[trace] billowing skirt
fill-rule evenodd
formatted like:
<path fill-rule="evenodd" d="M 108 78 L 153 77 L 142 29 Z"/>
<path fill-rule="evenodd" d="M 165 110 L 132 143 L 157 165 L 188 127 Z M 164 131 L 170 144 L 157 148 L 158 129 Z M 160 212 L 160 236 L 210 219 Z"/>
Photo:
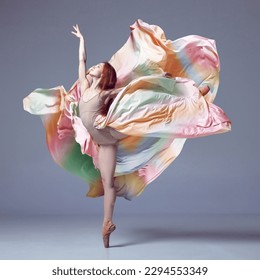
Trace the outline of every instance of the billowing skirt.
<path fill-rule="evenodd" d="M 130 199 L 141 194 L 148 184 L 160 175 L 180 153 L 187 138 L 192 138 L 211 135 L 226 132 L 231 129 L 231 122 L 221 108 L 213 104 L 219 84 L 219 60 L 214 40 L 194 35 L 187 36 L 173 41 L 166 39 L 163 31 L 160 27 L 138 20 L 131 27 L 131 33 L 129 38 L 122 48 L 113 55 L 109 62 L 113 65 L 117 72 L 118 79 L 117 87 L 123 87 L 112 103 L 106 116 L 98 115 L 93 125 L 98 129 L 109 127 L 128 136 L 118 142 L 117 160 L 115 174 L 115 187 L 118 195 Z M 98 147 L 93 140 L 79 117 L 78 106 L 81 94 L 79 82 L 77 80 L 68 92 L 61 86 L 49 89 L 36 89 L 24 99 L 24 109 L 33 114 L 40 115 L 46 130 L 47 145 L 54 161 L 62 167 L 87 181 L 90 188 L 86 196 L 96 197 L 104 194 L 100 173 L 98 169 Z M 197 88 L 206 85 L 211 89 L 204 97 Z"/>

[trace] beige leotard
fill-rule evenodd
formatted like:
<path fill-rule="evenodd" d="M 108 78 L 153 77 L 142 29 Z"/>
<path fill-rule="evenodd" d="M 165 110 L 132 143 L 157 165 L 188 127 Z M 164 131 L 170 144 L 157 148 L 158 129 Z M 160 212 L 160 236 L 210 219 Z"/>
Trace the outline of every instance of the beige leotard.
<path fill-rule="evenodd" d="M 95 120 L 98 114 L 99 115 L 105 101 L 109 96 L 109 92 L 103 92 L 99 93 L 95 91 L 89 89 L 83 93 L 80 99 L 79 106 L 79 115 L 84 125 L 92 137 L 93 141 L 101 145 L 106 145 L 117 144 L 118 140 L 123 138 L 127 136 L 119 132 L 108 126 L 103 129 L 95 129 L 94 124 Z"/>

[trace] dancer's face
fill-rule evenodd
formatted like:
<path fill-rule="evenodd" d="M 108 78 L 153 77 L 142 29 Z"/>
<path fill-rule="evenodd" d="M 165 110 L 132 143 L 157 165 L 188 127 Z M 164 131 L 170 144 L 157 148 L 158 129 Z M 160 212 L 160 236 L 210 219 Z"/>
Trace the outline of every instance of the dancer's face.
<path fill-rule="evenodd" d="M 100 78 L 102 74 L 104 65 L 103 63 L 100 63 L 96 65 L 91 67 L 88 72 L 91 76 L 93 76 L 97 78 Z"/>

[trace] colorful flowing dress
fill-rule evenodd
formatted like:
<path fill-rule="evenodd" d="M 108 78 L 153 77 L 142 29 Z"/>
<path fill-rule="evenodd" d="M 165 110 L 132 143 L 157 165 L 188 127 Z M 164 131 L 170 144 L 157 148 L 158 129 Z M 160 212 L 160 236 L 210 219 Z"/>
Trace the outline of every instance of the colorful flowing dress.
<path fill-rule="evenodd" d="M 109 61 L 116 70 L 118 79 L 117 86 L 122 88 L 113 101 L 106 116 L 98 115 L 95 120 L 94 124 L 97 129 L 103 129 L 108 126 L 128 136 L 118 142 L 118 148 L 114 184 L 117 195 L 130 199 L 141 194 L 149 183 L 158 177 L 173 161 L 180 153 L 187 138 L 193 138 L 227 132 L 231 129 L 231 122 L 222 109 L 213 104 L 218 89 L 220 64 L 214 40 L 194 35 L 187 36 L 173 41 L 166 39 L 163 30 L 158 26 L 148 24 L 138 19 L 131 27 L 131 33 L 129 38 L 122 48 L 115 53 Z M 79 81 L 76 81 L 67 93 L 62 85 L 49 89 L 38 88 L 24 99 L 24 109 L 33 114 L 40 115 L 46 130 L 46 140 L 50 153 L 57 164 L 85 180 L 89 186 L 88 197 L 98 197 L 104 194 L 100 173 L 98 169 L 98 145 L 96 145 L 79 117 L 78 106 L 81 94 Z M 197 88 L 206 84 L 211 90 L 203 97 Z"/>

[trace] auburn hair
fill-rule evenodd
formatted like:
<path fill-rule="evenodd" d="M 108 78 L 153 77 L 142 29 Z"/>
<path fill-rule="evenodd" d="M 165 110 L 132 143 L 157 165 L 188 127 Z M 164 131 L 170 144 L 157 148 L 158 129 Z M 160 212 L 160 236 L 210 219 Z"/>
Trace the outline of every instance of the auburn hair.
<path fill-rule="evenodd" d="M 103 69 L 102 76 L 99 83 L 99 88 L 102 90 L 106 90 L 115 88 L 116 83 L 117 81 L 117 77 L 116 72 L 114 68 L 108 61 L 102 63 L 104 64 Z"/>

